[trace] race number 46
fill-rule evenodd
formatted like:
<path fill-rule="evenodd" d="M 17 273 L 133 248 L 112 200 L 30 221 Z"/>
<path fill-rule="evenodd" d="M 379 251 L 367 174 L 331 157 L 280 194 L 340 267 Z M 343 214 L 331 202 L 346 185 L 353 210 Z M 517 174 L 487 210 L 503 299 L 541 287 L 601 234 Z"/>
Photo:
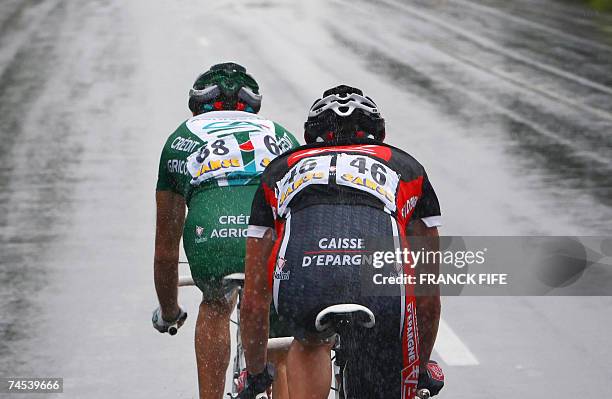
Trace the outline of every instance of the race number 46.
<path fill-rule="evenodd" d="M 396 211 L 396 193 L 399 180 L 399 175 L 388 167 L 367 156 L 361 155 L 339 154 L 337 158 L 336 171 L 336 184 L 352 187 L 369 193 L 381 200 L 390 211 Z"/>

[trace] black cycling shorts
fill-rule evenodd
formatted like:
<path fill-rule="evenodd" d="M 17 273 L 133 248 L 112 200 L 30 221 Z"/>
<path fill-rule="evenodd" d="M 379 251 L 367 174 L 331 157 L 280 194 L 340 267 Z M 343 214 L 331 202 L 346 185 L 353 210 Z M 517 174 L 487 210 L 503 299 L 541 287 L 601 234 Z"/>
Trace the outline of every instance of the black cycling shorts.
<path fill-rule="evenodd" d="M 354 303 L 366 306 L 374 313 L 376 321 L 374 328 L 361 331 L 357 341 L 358 353 L 351 354 L 345 377 L 348 397 L 375 398 L 401 398 L 408 366 L 414 367 L 418 362 L 416 323 L 414 300 L 401 295 L 403 289 L 399 288 L 396 296 L 371 296 L 362 286 L 360 268 L 371 267 L 362 259 L 372 249 L 363 244 L 371 237 L 388 237 L 385 249 L 392 250 L 397 243 L 397 225 L 390 214 L 372 207 L 359 205 L 312 205 L 291 214 L 286 220 L 277 254 L 277 259 L 273 275 L 273 289 L 274 305 L 282 322 L 293 336 L 299 339 L 318 337 L 314 324 L 316 315 L 327 306 L 344 303 Z M 379 239 L 377 249 L 381 249 Z"/>

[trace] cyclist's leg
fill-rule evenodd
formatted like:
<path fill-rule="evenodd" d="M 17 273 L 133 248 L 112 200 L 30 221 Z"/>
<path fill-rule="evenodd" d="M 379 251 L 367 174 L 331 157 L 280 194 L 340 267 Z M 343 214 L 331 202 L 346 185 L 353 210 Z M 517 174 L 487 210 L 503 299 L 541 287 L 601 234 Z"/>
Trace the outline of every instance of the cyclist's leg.
<path fill-rule="evenodd" d="M 294 340 L 289 351 L 287 363 L 288 363 L 288 371 L 289 391 L 291 399 L 326 399 L 329 394 L 331 383 L 331 362 L 330 358 L 331 344 L 319 341 L 311 343 L 312 342 Z"/>
<path fill-rule="evenodd" d="M 274 364 L 275 368 L 275 377 L 272 388 L 274 399 L 289 399 L 289 394 L 287 380 L 287 356 L 288 350 L 284 349 L 276 350 L 268 350 L 268 361 Z"/>
<path fill-rule="evenodd" d="M 230 316 L 236 301 L 232 299 L 228 300 L 204 301 L 200 304 L 195 333 L 195 346 L 200 398 L 219 398 L 224 394 L 225 384 L 225 375 L 229 363 L 231 342 L 229 326 Z"/>
<path fill-rule="evenodd" d="M 191 199 L 189 210 L 185 223 L 183 242 L 194 281 L 203 294 L 203 299 L 197 324 L 195 345 L 201 398 L 216 398 L 222 396 L 225 384 L 225 374 L 229 361 L 230 352 L 229 319 L 233 306 L 233 301 L 227 298 L 232 288 L 223 283 L 223 277 L 229 274 L 244 271 L 245 234 L 248 221 L 246 217 L 250 209 L 250 199 L 256 186 L 239 186 L 230 188 L 226 187 L 207 191 L 205 195 L 201 193 Z"/>
<path fill-rule="evenodd" d="M 279 308 L 284 309 L 280 316 L 280 325 L 284 335 L 295 337 L 287 355 L 287 375 L 289 398 L 294 399 L 324 399 L 328 397 L 331 384 L 331 365 L 330 356 L 332 343 L 330 338 L 324 339 L 313 334 L 314 326 L 314 316 L 328 304 L 319 304 L 319 298 L 308 294 L 308 287 L 313 281 L 293 269 L 295 273 L 290 276 L 294 284 L 298 284 L 307 290 L 302 291 L 280 286 L 277 291 Z M 286 284 L 289 280 L 282 282 Z"/>
<path fill-rule="evenodd" d="M 273 394 L 275 399 L 289 399 L 287 380 L 287 356 L 289 348 L 284 349 L 268 350 L 268 361 L 272 362 L 275 366 L 276 374 L 272 389 L 273 389 Z M 282 324 L 272 304 L 270 310 L 269 338 L 275 338 L 290 337 L 292 336 L 291 332 Z"/>

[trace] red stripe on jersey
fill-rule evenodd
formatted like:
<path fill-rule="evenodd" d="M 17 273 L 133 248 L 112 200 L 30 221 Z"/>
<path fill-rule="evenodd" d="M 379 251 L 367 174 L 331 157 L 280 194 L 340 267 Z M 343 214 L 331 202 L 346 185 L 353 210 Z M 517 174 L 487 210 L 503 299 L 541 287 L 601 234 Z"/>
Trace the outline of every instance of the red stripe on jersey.
<path fill-rule="evenodd" d="M 274 245 L 270 255 L 268 259 L 267 267 L 268 275 L 268 286 L 271 293 L 273 289 L 273 279 L 274 271 L 276 266 L 276 262 L 281 244 L 283 240 L 284 226 L 284 221 L 277 223 L 276 232 L 278 237 Z"/>
<path fill-rule="evenodd" d="M 264 182 L 262 182 L 262 186 L 264 191 L 265 201 L 266 199 L 267 204 L 274 208 L 276 208 L 277 202 L 275 191 L 271 188 Z"/>
<path fill-rule="evenodd" d="M 404 234 L 409 220 L 416 207 L 416 204 L 422 195 L 423 176 L 419 176 L 418 178 L 407 182 L 400 180 L 396 198 L 397 219 L 399 226 L 400 234 Z"/>
<path fill-rule="evenodd" d="M 278 230 L 279 221 L 277 218 L 277 200 L 276 195 L 274 189 L 270 188 L 265 182 L 262 182 L 262 186 L 264 191 L 264 196 L 267 204 L 271 207 L 273 214 L 275 225 L 275 229 Z"/>
<path fill-rule="evenodd" d="M 274 245 L 267 264 L 268 270 L 268 283 L 270 290 L 272 290 L 273 284 L 273 277 L 276 261 L 281 243 L 284 229 L 284 221 L 276 217 L 277 213 L 277 200 L 275 191 L 264 182 L 261 182 L 266 203 L 271 207 L 274 217 L 275 228 L 277 239 Z"/>
<path fill-rule="evenodd" d="M 402 398 L 411 399 L 415 397 L 417 390 L 419 370 L 419 341 L 418 326 L 416 310 L 416 299 L 411 285 L 406 285 L 404 317 L 404 322 L 402 334 L 403 364 L 401 385 L 402 383 Z"/>
<path fill-rule="evenodd" d="M 403 363 L 401 385 L 402 399 L 411 399 L 415 398 L 417 392 L 419 369 L 419 336 L 418 332 L 417 305 L 416 298 L 414 294 L 414 285 L 410 284 L 405 284 L 405 293 L 404 324 L 402 327 L 402 337 Z M 421 195 L 421 190 L 422 176 L 410 182 L 399 182 L 405 185 L 398 190 L 398 196 L 405 195 L 409 198 L 416 194 Z M 402 248 L 410 249 L 408 240 L 406 234 L 406 223 L 409 219 L 409 215 L 403 222 L 399 222 L 399 235 Z M 412 267 L 413 261 L 411 256 L 407 262 L 403 264 L 403 273 L 407 275 L 414 275 L 416 270 Z M 400 215 L 398 211 L 398 220 Z"/>
<path fill-rule="evenodd" d="M 307 157 L 320 155 L 325 153 L 334 152 L 356 152 L 374 156 L 380 159 L 387 161 L 391 160 L 392 152 L 389 147 L 376 145 L 359 145 L 334 146 L 304 149 L 305 150 L 298 151 L 289 156 L 287 160 L 288 166 L 291 167 L 297 162 L 303 158 Z"/>

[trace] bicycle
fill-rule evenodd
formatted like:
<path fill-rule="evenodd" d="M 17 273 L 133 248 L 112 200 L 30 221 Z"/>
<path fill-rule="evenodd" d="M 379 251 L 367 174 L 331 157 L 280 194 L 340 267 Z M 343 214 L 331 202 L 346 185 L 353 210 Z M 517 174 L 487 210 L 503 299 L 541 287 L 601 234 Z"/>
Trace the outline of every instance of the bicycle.
<path fill-rule="evenodd" d="M 236 325 L 236 354 L 233 360 L 232 383 L 232 392 L 226 394 L 231 398 L 237 398 L 239 390 L 243 385 L 241 378 L 243 372 L 246 368 L 246 365 L 240 332 L 240 307 L 242 296 L 242 292 L 244 284 L 244 273 L 234 273 L 226 276 L 222 279 L 228 284 L 236 287 L 238 297 L 236 307 L 236 320 L 230 319 L 231 323 Z M 284 337 L 280 338 L 268 338 L 268 350 L 287 350 L 293 341 L 293 337 Z M 191 276 L 180 276 L 178 284 L 179 287 L 186 286 L 191 286 L 195 285 Z M 257 399 L 268 399 L 265 393 L 257 396 Z M 168 329 L 170 334 L 170 328 L 174 328 L 174 335 L 177 331 L 175 325 Z"/>
<path fill-rule="evenodd" d="M 330 388 L 335 392 L 335 399 L 346 399 L 344 374 L 347 364 L 350 359 L 351 355 L 359 350 L 356 346 L 355 334 L 358 328 L 372 328 L 375 324 L 375 317 L 370 309 L 362 305 L 348 303 L 333 305 L 325 308 L 318 313 L 315 319 L 315 326 L 316 330 L 322 333 L 327 333 L 331 336 L 335 335 L 335 341 L 333 349 L 335 356 L 332 358 L 335 387 Z M 430 399 L 430 392 L 426 389 L 421 389 L 417 391 L 416 399 Z"/>
<path fill-rule="evenodd" d="M 355 341 L 352 337 L 357 328 L 372 328 L 375 324 L 375 317 L 371 310 L 362 305 L 354 304 L 337 304 L 325 308 L 318 313 L 315 322 L 315 328 L 320 332 L 327 332 L 332 336 L 336 335 L 333 349 L 332 368 L 335 377 L 334 384 L 331 388 L 335 393 L 335 399 L 347 399 L 344 390 L 344 372 L 350 356 L 358 350 L 355 346 Z M 244 273 L 233 273 L 222 278 L 229 284 L 236 286 L 238 295 L 236 309 L 236 320 L 230 320 L 236 327 L 236 354 L 233 361 L 232 384 L 232 392 L 226 394 L 231 398 L 236 398 L 241 387 L 241 375 L 246 366 L 240 332 L 240 306 L 244 281 Z M 289 349 L 294 337 L 268 338 L 268 350 Z M 181 276 L 178 283 L 178 287 L 195 285 L 191 276 Z M 430 399 L 430 394 L 427 389 L 422 389 L 417 392 L 417 399 Z M 175 335 L 177 331 L 176 326 L 170 326 L 169 331 L 170 335 Z M 259 394 L 256 399 L 267 399 L 267 394 Z"/>

